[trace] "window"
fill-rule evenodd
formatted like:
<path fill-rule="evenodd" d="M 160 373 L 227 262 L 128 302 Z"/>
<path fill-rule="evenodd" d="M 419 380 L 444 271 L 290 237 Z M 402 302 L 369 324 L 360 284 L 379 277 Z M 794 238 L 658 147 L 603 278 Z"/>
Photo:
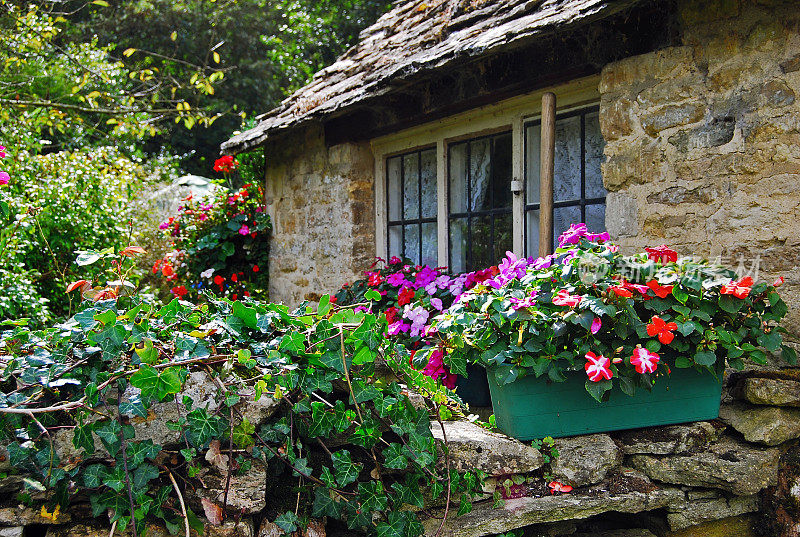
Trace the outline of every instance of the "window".
<path fill-rule="evenodd" d="M 592 230 L 604 230 L 606 194 L 601 177 L 604 144 L 599 125 L 598 88 L 599 76 L 589 76 L 548 90 L 522 95 L 373 139 L 371 143 L 375 157 L 375 189 L 376 211 L 376 250 L 379 257 L 405 256 L 418 263 L 449 267 L 454 273 L 495 265 L 509 250 L 518 255 L 536 256 L 539 249 L 540 206 L 553 206 L 552 235 L 556 238 L 573 223 L 583 221 Z M 553 93 L 556 97 L 557 110 L 552 135 L 555 141 L 553 198 L 540 201 L 539 183 L 541 120 L 541 107 L 553 105 Z"/>
<path fill-rule="evenodd" d="M 502 134 L 477 138 L 462 142 L 450 144 L 448 153 L 449 203 L 448 207 L 450 266 L 452 271 L 461 272 L 489 266 L 496 263 L 505 256 L 505 252 L 513 248 L 512 219 L 512 197 L 510 189 L 512 174 L 512 136 L 510 131 Z"/>
<path fill-rule="evenodd" d="M 605 204 L 606 192 L 603 185 L 600 167 L 603 157 L 604 141 L 600 132 L 598 107 L 593 107 L 556 116 L 555 129 L 555 168 L 553 190 L 553 236 L 554 240 L 553 249 L 557 246 L 558 236 L 569 228 L 572 223 L 585 222 L 591 231 L 605 230 Z M 525 209 L 526 231 L 526 255 L 539 255 L 539 211 L 540 207 L 539 176 L 540 141 L 541 137 L 539 119 L 525 124 L 525 150 L 526 194 Z"/>
<path fill-rule="evenodd" d="M 388 256 L 407 257 L 417 264 L 437 265 L 437 201 L 436 148 L 431 148 L 411 152 L 388 158 L 386 162 L 387 177 L 388 235 Z"/>

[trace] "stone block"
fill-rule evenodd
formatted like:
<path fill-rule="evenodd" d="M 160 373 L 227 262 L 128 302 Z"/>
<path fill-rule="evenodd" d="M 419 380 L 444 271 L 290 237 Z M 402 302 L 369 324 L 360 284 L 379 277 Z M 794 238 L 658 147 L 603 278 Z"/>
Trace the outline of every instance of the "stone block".
<path fill-rule="evenodd" d="M 267 476 L 266 472 L 260 464 L 253 464 L 249 471 L 241 475 L 234 473 L 231 477 L 227 500 L 228 510 L 232 512 L 242 512 L 246 514 L 254 514 L 263 510 L 267 504 L 265 488 Z M 187 502 L 199 507 L 200 500 L 204 498 L 222 507 L 224 499 L 227 473 L 217 469 L 205 469 L 199 476 L 205 485 L 203 489 L 197 489 L 187 497 Z M 202 511 L 202 506 L 197 509 Z"/>
<path fill-rule="evenodd" d="M 492 476 L 523 474 L 535 471 L 543 465 L 543 459 L 539 451 L 528 445 L 502 434 L 493 432 L 467 421 L 444 422 L 451 459 L 451 465 L 458 470 L 465 471 L 479 469 Z M 443 436 L 441 428 L 438 423 L 432 423 L 431 430 L 435 438 L 442 440 Z"/>
<path fill-rule="evenodd" d="M 20 526 L 15 527 L 8 527 L 0 528 L 0 537 L 22 537 L 24 532 L 24 527 Z"/>
<path fill-rule="evenodd" d="M 745 496 L 755 494 L 766 487 L 776 484 L 778 464 L 780 453 L 777 448 L 759 448 L 728 437 L 723 437 L 720 441 L 711 445 L 702 451 L 690 454 L 666 456 L 632 455 L 629 460 L 630 465 L 643 472 L 653 480 L 671 484 L 720 489 L 738 495 Z"/>
<path fill-rule="evenodd" d="M 622 464 L 623 452 L 607 434 L 596 434 L 558 439 L 554 443 L 560 455 L 551 462 L 551 471 L 555 479 L 577 487 L 589 485 L 601 482 L 611 470 Z"/>
<path fill-rule="evenodd" d="M 713 493 L 701 498 L 693 498 L 689 497 L 687 502 L 683 505 L 669 507 L 667 518 L 671 531 L 676 531 L 684 529 L 711 521 L 718 520 L 750 513 L 757 512 L 759 508 L 759 500 L 758 495 L 726 497 L 720 494 Z"/>
<path fill-rule="evenodd" d="M 634 130 L 632 123 L 633 119 L 633 112 L 631 108 L 634 104 L 628 99 L 623 97 L 621 98 L 608 98 L 601 100 L 601 110 L 599 115 L 601 131 L 606 142 L 612 141 L 631 134 Z"/>
<path fill-rule="evenodd" d="M 670 104 L 659 107 L 648 112 L 641 120 L 645 131 L 652 136 L 656 135 L 660 132 L 667 129 L 693 123 L 699 121 L 704 117 L 706 110 L 706 104 L 699 102 L 689 102 L 680 104 Z"/>
<path fill-rule="evenodd" d="M 709 522 L 674 532 L 668 533 L 663 537 L 756 537 L 753 518 L 747 515 L 741 515 L 741 516 L 723 519 Z"/>
<path fill-rule="evenodd" d="M 606 199 L 606 210 L 605 214 L 606 228 L 614 239 L 621 237 L 630 237 L 635 236 L 639 233 L 640 229 L 638 218 L 639 209 L 637 200 L 626 193 L 622 192 L 608 192 Z"/>
<path fill-rule="evenodd" d="M 656 537 L 656 535 L 649 530 L 644 528 L 634 528 L 632 529 L 623 529 L 604 531 L 601 533 L 591 532 L 593 533 L 577 533 L 573 534 L 573 537 Z"/>
<path fill-rule="evenodd" d="M 750 377 L 744 380 L 741 385 L 741 396 L 751 403 L 759 405 L 772 405 L 777 406 L 800 407 L 800 382 L 792 380 Z"/>
<path fill-rule="evenodd" d="M 709 444 L 717 440 L 724 430 L 725 426 L 716 426 L 709 422 L 695 422 L 690 424 L 648 428 L 623 431 L 614 435 L 625 455 L 641 454 L 665 455 L 686 453 L 703 449 Z"/>
<path fill-rule="evenodd" d="M 770 446 L 774 446 L 790 440 L 800 438 L 800 409 L 765 406 L 753 406 L 743 403 L 734 403 L 720 406 L 720 418 L 743 435 L 746 441 L 760 443 Z"/>

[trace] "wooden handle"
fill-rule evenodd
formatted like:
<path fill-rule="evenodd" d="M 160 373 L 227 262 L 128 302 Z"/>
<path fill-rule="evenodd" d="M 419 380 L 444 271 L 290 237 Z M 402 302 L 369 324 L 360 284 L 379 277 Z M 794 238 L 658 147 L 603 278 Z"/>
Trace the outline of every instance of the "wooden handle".
<path fill-rule="evenodd" d="M 540 189 L 539 256 L 545 256 L 552 253 L 553 237 L 553 192 L 554 170 L 555 141 L 556 95 L 548 91 L 542 95 L 540 158 L 540 171 L 539 175 Z"/>

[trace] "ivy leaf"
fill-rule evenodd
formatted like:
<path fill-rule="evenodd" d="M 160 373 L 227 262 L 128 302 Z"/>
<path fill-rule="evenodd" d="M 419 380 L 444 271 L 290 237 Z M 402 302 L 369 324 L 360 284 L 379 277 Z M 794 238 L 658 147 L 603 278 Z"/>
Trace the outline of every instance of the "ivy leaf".
<path fill-rule="evenodd" d="M 305 338 L 303 334 L 296 332 L 289 332 L 282 337 L 279 348 L 295 355 L 301 355 L 305 353 Z"/>
<path fill-rule="evenodd" d="M 388 498 L 384 491 L 382 481 L 371 481 L 367 483 L 359 483 L 358 488 L 359 500 L 361 504 L 362 511 L 370 512 L 383 511 L 387 509 L 388 505 Z"/>
<path fill-rule="evenodd" d="M 237 301 L 238 302 L 234 302 L 232 311 L 233 315 L 241 319 L 248 328 L 255 329 L 258 327 L 258 321 L 256 309 Z"/>
<path fill-rule="evenodd" d="M 407 469 L 409 461 L 405 454 L 405 448 L 401 444 L 395 443 L 391 443 L 383 452 L 384 460 L 384 466 L 391 469 L 402 470 Z"/>
<path fill-rule="evenodd" d="M 255 433 L 255 426 L 249 422 L 248 418 L 244 418 L 239 424 L 234 427 L 232 437 L 234 444 L 239 448 L 244 449 L 254 444 L 253 434 Z"/>
<path fill-rule="evenodd" d="M 97 488 L 101 486 L 106 473 L 106 467 L 100 464 L 92 464 L 85 469 L 83 473 L 83 480 L 86 487 L 91 488 Z"/>
<path fill-rule="evenodd" d="M 297 530 L 300 522 L 297 516 L 291 511 L 287 511 L 279 516 L 274 520 L 274 524 L 281 528 L 285 533 L 291 533 Z"/>
<path fill-rule="evenodd" d="M 337 481 L 342 488 L 353 482 L 358 478 L 362 465 L 360 464 L 356 464 L 352 462 L 350 452 L 347 450 L 341 450 L 333 453 L 331 456 Z"/>
<path fill-rule="evenodd" d="M 187 413 L 187 429 L 185 434 L 188 441 L 198 449 L 202 449 L 212 439 L 221 435 L 225 429 L 225 424 L 223 419 L 217 416 L 210 415 L 205 408 L 198 408 Z"/>
<path fill-rule="evenodd" d="M 176 367 L 170 367 L 160 372 L 150 365 L 143 364 L 138 371 L 131 376 L 130 381 L 133 386 L 140 389 L 144 397 L 153 400 L 162 401 L 170 395 L 178 393 L 182 387 L 182 383 Z"/>
<path fill-rule="evenodd" d="M 81 422 L 75 427 L 74 431 L 72 441 L 75 448 L 78 449 L 83 448 L 86 453 L 91 455 L 95 452 L 94 440 L 92 434 L 93 424 L 84 424 Z"/>
<path fill-rule="evenodd" d="M 312 515 L 315 517 L 319 517 L 328 516 L 337 519 L 341 517 L 342 509 L 342 505 L 332 498 L 330 490 L 326 487 L 318 487 L 315 491 L 315 499 L 314 499 Z"/>
<path fill-rule="evenodd" d="M 154 444 L 152 440 L 149 439 L 137 442 L 128 442 L 126 451 L 129 467 L 135 467 L 141 464 L 146 458 L 153 459 L 156 457 L 161 450 L 161 446 L 157 444 Z"/>
<path fill-rule="evenodd" d="M 119 422 L 115 420 L 110 420 L 100 426 L 95 425 L 94 432 L 100 439 L 104 446 L 111 456 L 115 456 L 120 449 L 121 444 L 119 436 L 121 429 Z"/>
<path fill-rule="evenodd" d="M 154 466 L 150 464 L 141 464 L 133 473 L 133 479 L 132 484 L 135 491 L 143 491 L 147 490 L 147 484 L 151 481 L 159 477 L 159 470 Z"/>
<path fill-rule="evenodd" d="M 467 494 L 462 494 L 457 516 L 461 516 L 468 513 L 472 511 L 472 504 Z"/>
<path fill-rule="evenodd" d="M 126 400 L 119 401 L 119 412 L 130 417 L 147 417 L 148 413 L 142 400 L 139 395 L 132 395 Z"/>

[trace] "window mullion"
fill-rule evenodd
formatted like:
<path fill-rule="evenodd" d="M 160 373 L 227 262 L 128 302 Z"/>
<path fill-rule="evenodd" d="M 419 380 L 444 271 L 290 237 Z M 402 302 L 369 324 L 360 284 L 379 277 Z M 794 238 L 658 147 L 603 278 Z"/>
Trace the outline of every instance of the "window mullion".
<path fill-rule="evenodd" d="M 447 164 L 448 160 L 447 151 L 447 144 L 442 140 L 438 140 L 436 148 L 437 163 L 436 170 L 437 198 L 437 234 L 438 266 L 449 266 L 449 223 L 448 214 L 449 202 L 448 198 L 449 194 L 448 183 L 449 180 Z"/>
<path fill-rule="evenodd" d="M 510 187 L 512 194 L 512 220 L 513 252 L 519 257 L 525 255 L 526 234 L 525 221 L 525 195 L 524 166 L 525 158 L 523 118 L 520 116 L 514 119 L 512 126 L 512 178 Z"/>

